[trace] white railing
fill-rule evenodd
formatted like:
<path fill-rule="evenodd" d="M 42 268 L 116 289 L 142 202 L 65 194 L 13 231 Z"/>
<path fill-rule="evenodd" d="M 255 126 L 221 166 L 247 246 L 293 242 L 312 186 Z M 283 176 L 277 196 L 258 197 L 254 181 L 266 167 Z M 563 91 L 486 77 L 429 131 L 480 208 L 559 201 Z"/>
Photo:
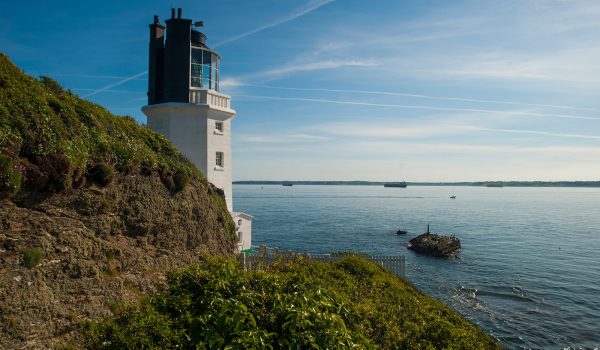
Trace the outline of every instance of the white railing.
<path fill-rule="evenodd" d="M 230 109 L 230 96 L 218 93 L 214 91 L 210 90 L 206 90 L 190 90 L 190 103 L 199 104 L 206 104 L 210 106 L 225 109 Z"/>

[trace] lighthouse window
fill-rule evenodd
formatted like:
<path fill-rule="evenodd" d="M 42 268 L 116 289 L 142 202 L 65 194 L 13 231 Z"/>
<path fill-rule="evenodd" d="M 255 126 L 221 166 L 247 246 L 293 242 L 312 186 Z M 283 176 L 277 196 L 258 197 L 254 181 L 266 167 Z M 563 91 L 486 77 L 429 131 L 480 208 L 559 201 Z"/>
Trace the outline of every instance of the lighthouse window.
<path fill-rule="evenodd" d="M 220 131 L 218 132 L 223 132 L 223 122 L 220 121 L 216 121 L 215 124 L 215 130 Z"/>
<path fill-rule="evenodd" d="M 223 152 L 216 152 L 216 166 L 223 167 Z"/>
<path fill-rule="evenodd" d="M 218 91 L 218 76 L 219 56 L 213 53 L 209 50 L 198 48 L 192 48 L 191 67 L 191 76 L 190 83 L 191 87 L 195 87 L 207 89 L 212 89 Z"/>

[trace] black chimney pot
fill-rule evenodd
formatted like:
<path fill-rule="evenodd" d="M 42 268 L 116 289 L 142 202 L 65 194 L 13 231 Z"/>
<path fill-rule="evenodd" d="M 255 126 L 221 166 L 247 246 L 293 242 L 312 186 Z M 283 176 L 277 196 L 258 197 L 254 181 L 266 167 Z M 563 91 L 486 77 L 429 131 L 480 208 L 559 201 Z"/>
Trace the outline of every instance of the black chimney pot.
<path fill-rule="evenodd" d="M 178 8 L 177 12 L 178 10 L 178 18 L 182 18 L 182 8 Z"/>
<path fill-rule="evenodd" d="M 159 17 L 156 15 L 154 15 L 154 24 L 158 24 L 159 22 Z"/>
<path fill-rule="evenodd" d="M 172 7 L 171 12 L 172 17 L 170 18 L 175 18 L 175 11 L 176 11 L 174 7 L 173 9 Z"/>

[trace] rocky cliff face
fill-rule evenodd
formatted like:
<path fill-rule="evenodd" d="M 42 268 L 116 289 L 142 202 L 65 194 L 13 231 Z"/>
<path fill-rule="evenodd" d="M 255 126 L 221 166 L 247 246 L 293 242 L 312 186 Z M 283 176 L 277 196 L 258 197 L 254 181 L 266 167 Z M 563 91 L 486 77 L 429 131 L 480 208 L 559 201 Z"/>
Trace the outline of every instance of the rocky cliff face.
<path fill-rule="evenodd" d="M 134 300 L 143 292 L 154 290 L 163 279 L 166 271 L 195 263 L 202 254 L 228 255 L 233 253 L 235 242 L 226 227 L 231 221 L 223 200 L 216 192 L 195 179 L 182 191 L 174 194 L 165 187 L 158 176 L 119 176 L 107 187 L 92 186 L 53 195 L 22 194 L 10 200 L 0 200 L 0 321 L 0 348 L 44 348 L 58 346 L 77 334 L 76 330 L 83 321 L 108 315 L 118 307 L 119 300 Z M 27 267 L 25 257 L 34 248 L 42 257 L 37 266 Z"/>
<path fill-rule="evenodd" d="M 201 254 L 229 255 L 234 253 L 235 229 L 224 200 L 199 171 L 165 138 L 128 117 L 115 116 L 100 106 L 80 98 L 47 76 L 37 79 L 27 76 L 4 55 L 0 54 L 0 349 L 51 348 L 61 345 L 74 336 L 83 321 L 98 318 L 117 310 L 119 300 L 132 300 L 160 285 L 166 271 L 196 262 Z"/>
<path fill-rule="evenodd" d="M 234 226 L 223 199 L 204 177 L 167 139 L 127 117 L 115 116 L 100 106 L 80 98 L 47 76 L 37 79 L 27 76 L 4 55 L 0 54 L 0 348 L 45 348 L 58 346 L 74 335 L 81 322 L 107 315 L 118 307 L 118 300 L 132 300 L 160 284 L 166 271 L 196 262 L 201 254 L 232 255 L 235 245 Z"/>

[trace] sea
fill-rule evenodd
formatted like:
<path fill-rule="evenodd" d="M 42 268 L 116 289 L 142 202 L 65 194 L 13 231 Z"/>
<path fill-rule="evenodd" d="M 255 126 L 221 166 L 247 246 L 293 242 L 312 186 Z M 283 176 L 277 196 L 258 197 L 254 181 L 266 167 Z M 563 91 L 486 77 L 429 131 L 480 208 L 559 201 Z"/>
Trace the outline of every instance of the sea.
<path fill-rule="evenodd" d="M 406 278 L 419 289 L 451 306 L 469 320 L 485 329 L 508 349 L 600 349 L 600 188 L 514 187 L 495 188 L 466 186 L 410 186 L 406 188 L 385 188 L 381 186 L 351 186 L 295 185 L 291 187 L 276 185 L 234 185 L 234 209 L 254 215 L 252 244 L 312 253 L 351 251 L 382 255 L 404 255 L 406 259 Z M 408 240 L 426 231 L 429 223 L 432 232 L 457 236 L 461 241 L 462 248 L 458 258 L 448 260 L 419 255 L 405 249 Z M 398 229 L 408 230 L 407 236 L 396 235 Z"/>

